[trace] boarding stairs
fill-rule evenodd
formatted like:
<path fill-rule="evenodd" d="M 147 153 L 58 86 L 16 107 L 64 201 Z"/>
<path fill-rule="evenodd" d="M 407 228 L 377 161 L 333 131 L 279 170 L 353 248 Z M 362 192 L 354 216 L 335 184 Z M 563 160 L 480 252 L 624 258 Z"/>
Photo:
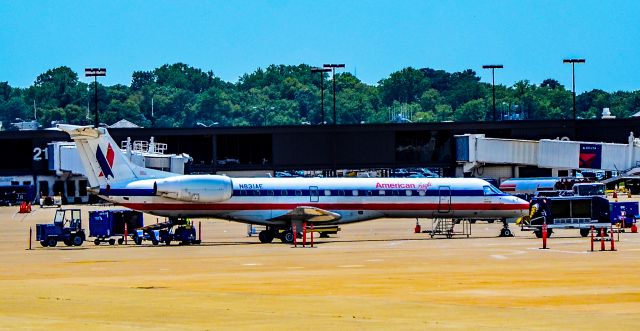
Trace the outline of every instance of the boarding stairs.
<path fill-rule="evenodd" d="M 471 233 L 471 223 L 467 220 L 459 220 L 448 218 L 435 218 L 432 223 L 432 227 L 431 231 L 428 231 L 432 239 L 435 235 L 442 235 L 447 238 L 451 238 L 455 235 L 465 235 L 469 237 Z M 458 223 L 460 230 L 456 230 L 456 226 Z"/>

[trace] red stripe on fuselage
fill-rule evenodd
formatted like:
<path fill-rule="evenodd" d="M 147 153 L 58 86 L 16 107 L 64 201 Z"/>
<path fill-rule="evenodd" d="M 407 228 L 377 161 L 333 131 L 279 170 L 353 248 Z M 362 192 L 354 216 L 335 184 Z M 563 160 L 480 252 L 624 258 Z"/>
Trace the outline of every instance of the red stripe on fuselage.
<path fill-rule="evenodd" d="M 123 206 L 137 210 L 222 210 L 226 211 L 233 210 L 290 210 L 302 206 L 309 206 L 327 210 L 373 210 L 377 211 L 392 210 L 437 210 L 447 206 L 445 205 L 440 206 L 437 204 L 382 204 L 378 203 L 362 204 L 352 204 L 348 203 L 336 204 L 313 203 L 283 204 L 257 203 L 213 203 L 209 204 L 197 203 L 122 203 Z M 529 204 L 502 204 L 480 203 L 454 203 L 450 205 L 452 210 L 528 210 Z"/>

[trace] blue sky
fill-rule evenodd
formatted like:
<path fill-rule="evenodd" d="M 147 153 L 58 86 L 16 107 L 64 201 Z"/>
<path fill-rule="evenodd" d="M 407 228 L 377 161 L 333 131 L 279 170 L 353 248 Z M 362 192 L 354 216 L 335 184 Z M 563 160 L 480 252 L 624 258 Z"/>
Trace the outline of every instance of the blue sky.
<path fill-rule="evenodd" d="M 483 64 L 501 63 L 506 67 L 496 72 L 496 83 L 510 85 L 523 78 L 537 84 L 547 78 L 554 78 L 571 88 L 571 67 L 561 62 L 566 57 L 586 57 L 586 64 L 576 66 L 577 92 L 598 88 L 608 91 L 632 91 L 640 89 L 640 1 L 325 1 L 118 1 L 18 1 L 0 0 L 0 81 L 8 81 L 12 86 L 25 87 L 32 84 L 37 75 L 51 68 L 66 65 L 80 74 L 84 82 L 83 68 L 95 66 L 106 67 L 109 75 L 101 81 L 105 84 L 130 84 L 133 70 L 150 70 L 167 63 L 183 62 L 214 73 L 225 80 L 234 82 L 243 74 L 271 64 L 301 64 L 346 63 L 347 70 L 372 85 L 397 70 L 409 66 L 459 71 L 470 68 L 479 73 L 485 82 L 490 82 L 490 71 L 480 69 Z"/>

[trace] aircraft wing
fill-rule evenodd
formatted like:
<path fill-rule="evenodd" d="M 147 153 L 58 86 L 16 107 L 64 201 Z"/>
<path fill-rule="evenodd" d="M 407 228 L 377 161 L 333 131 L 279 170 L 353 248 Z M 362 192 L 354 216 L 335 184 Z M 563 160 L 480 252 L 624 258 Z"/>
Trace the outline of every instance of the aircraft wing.
<path fill-rule="evenodd" d="M 341 215 L 336 213 L 315 207 L 307 206 L 300 206 L 295 208 L 283 215 L 273 218 L 270 220 L 275 222 L 280 221 L 299 221 L 317 223 L 323 223 L 336 221 L 340 219 Z"/>

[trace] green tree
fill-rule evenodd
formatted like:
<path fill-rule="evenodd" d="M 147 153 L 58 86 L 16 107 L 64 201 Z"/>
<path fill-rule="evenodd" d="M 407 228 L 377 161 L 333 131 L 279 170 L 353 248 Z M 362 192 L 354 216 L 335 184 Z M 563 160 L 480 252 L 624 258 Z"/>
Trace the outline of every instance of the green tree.
<path fill-rule="evenodd" d="M 436 121 L 448 121 L 453 120 L 454 116 L 452 107 L 448 104 L 439 104 L 435 106 L 435 113 L 434 113 Z"/>
<path fill-rule="evenodd" d="M 161 86 L 165 86 L 188 90 L 193 93 L 200 93 L 221 81 L 214 76 L 212 71 L 204 72 L 200 69 L 189 66 L 183 63 L 176 63 L 171 65 L 164 65 L 154 70 L 153 73 L 156 79 L 156 83 Z"/>
<path fill-rule="evenodd" d="M 26 120 L 32 118 L 32 110 L 29 106 L 25 104 L 22 98 L 15 96 L 3 102 L 0 102 L 0 120 L 5 128 L 9 127 L 10 123 L 15 121 L 17 117 Z"/>
<path fill-rule="evenodd" d="M 484 99 L 477 99 L 468 102 L 463 105 L 456 111 L 455 116 L 455 121 L 481 121 L 485 119 L 486 115 L 486 110 L 487 108 Z"/>
<path fill-rule="evenodd" d="M 134 71 L 132 75 L 132 79 L 131 88 L 134 91 L 138 91 L 147 86 L 151 85 L 155 83 L 157 77 L 153 72 L 145 71 Z"/>
<path fill-rule="evenodd" d="M 418 100 L 422 95 L 430 86 L 429 80 L 422 71 L 410 67 L 408 67 L 393 73 L 387 78 L 380 81 L 379 84 L 380 93 L 383 105 L 391 105 L 395 101 L 406 103 L 411 103 Z"/>
<path fill-rule="evenodd" d="M 29 100 L 35 100 L 37 104 L 41 105 L 45 108 L 53 108 L 58 107 L 63 108 L 67 105 L 73 102 L 78 102 L 82 97 L 82 92 L 78 85 L 78 75 L 68 67 L 63 66 L 57 68 L 51 69 L 38 76 L 33 86 L 28 89 L 27 96 Z"/>
<path fill-rule="evenodd" d="M 421 96 L 419 101 L 423 111 L 427 112 L 431 112 L 435 111 L 435 106 L 444 102 L 444 101 L 438 90 L 434 89 L 429 89 L 424 92 Z"/>

